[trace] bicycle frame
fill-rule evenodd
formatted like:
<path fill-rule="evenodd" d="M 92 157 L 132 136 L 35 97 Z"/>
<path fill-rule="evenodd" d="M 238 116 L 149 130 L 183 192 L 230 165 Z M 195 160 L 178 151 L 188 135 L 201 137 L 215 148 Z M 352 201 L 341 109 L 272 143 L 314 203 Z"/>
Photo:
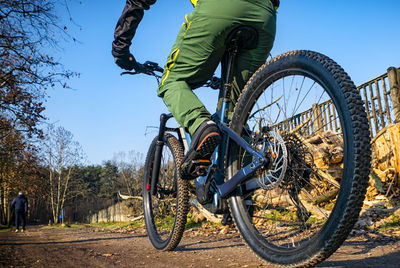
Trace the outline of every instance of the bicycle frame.
<path fill-rule="evenodd" d="M 223 122 L 217 121 L 218 126 L 223 134 L 223 142 L 221 145 L 227 145 L 228 142 L 232 141 L 234 142 L 254 157 L 254 161 L 249 164 L 240 170 L 225 182 L 224 183 L 225 178 L 215 178 L 216 185 L 215 186 L 217 190 L 216 192 L 218 200 L 226 198 L 243 182 L 255 172 L 257 168 L 268 163 L 269 159 L 264 156 L 262 152 L 258 152 L 251 148 L 249 144 L 245 140 L 232 130 Z M 155 194 L 156 187 L 155 186 L 157 182 L 154 178 L 158 178 L 160 166 L 161 155 L 164 142 L 162 136 L 163 138 L 165 132 L 174 132 L 178 134 L 179 140 L 183 143 L 184 138 L 181 133 L 182 128 L 170 128 L 166 127 L 167 121 L 172 118 L 172 114 L 162 114 L 160 118 L 159 139 L 156 145 L 156 154 L 155 165 L 153 168 L 152 179 L 152 194 Z M 206 176 L 197 178 L 195 183 L 202 183 L 209 176 L 212 166 L 216 166 L 221 169 L 225 169 L 224 162 L 223 164 L 224 155 L 223 151 L 225 146 L 218 146 L 213 156 L 212 163 Z M 190 135 L 185 132 L 185 136 L 188 146 L 190 146 Z M 247 185 L 246 189 L 254 188 L 251 182 Z"/>
<path fill-rule="evenodd" d="M 221 108 L 217 111 L 214 119 L 222 133 L 222 142 L 216 149 L 212 158 L 212 164 L 209 168 L 206 176 L 202 177 L 198 177 L 195 181 L 197 186 L 206 183 L 208 179 L 212 179 L 214 184 L 210 188 L 214 195 L 212 204 L 216 207 L 218 206 L 218 201 L 222 199 L 226 199 L 236 188 L 248 178 L 261 166 L 268 164 L 269 160 L 264 154 L 261 148 L 260 152 L 255 151 L 243 138 L 228 127 L 228 109 L 230 101 L 230 93 L 232 85 L 233 75 L 233 67 L 239 50 L 239 46 L 236 39 L 228 51 L 228 61 L 225 81 L 227 81 L 223 88 L 223 99 Z M 156 194 L 156 185 L 159 173 L 164 135 L 165 131 L 171 131 L 177 133 L 180 141 L 184 144 L 186 150 L 189 148 L 191 139 L 189 134 L 184 132 L 183 128 L 176 129 L 166 128 L 166 123 L 172 116 L 172 114 L 162 114 L 160 119 L 159 138 L 157 143 L 155 165 L 153 169 L 151 184 L 152 194 Z M 234 142 L 247 152 L 253 156 L 254 161 L 244 167 L 226 181 L 224 175 L 225 166 L 224 162 L 229 142 Z M 258 188 L 258 184 L 253 181 L 245 184 L 244 189 L 246 190 Z M 218 167 L 216 172 L 214 167 Z"/>
<path fill-rule="evenodd" d="M 235 190 L 237 186 L 243 182 L 249 177 L 253 175 L 257 168 L 268 163 L 269 160 L 263 154 L 252 149 L 248 143 L 241 137 L 223 123 L 218 121 L 218 126 L 225 135 L 223 136 L 227 137 L 249 153 L 253 156 L 255 160 L 240 170 L 235 174 L 227 181 L 220 185 L 216 185 L 220 199 L 225 198 Z"/>

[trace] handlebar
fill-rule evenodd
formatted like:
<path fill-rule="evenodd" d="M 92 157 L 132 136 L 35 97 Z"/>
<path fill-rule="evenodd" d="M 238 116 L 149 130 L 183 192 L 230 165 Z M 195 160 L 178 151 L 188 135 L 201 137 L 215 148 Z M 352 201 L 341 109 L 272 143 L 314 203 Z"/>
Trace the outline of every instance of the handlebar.
<path fill-rule="evenodd" d="M 159 64 L 154 62 L 148 61 L 141 65 L 143 66 L 145 70 L 144 72 L 140 72 L 134 71 L 136 72 L 126 71 L 121 73 L 121 77 L 123 75 L 127 75 L 146 74 L 152 76 L 153 76 L 157 79 L 158 83 L 162 76 L 156 73 L 157 72 L 158 72 L 162 74 L 164 71 L 164 69 L 158 65 Z M 221 79 L 217 77 L 213 76 L 204 86 L 209 87 L 213 89 L 220 89 L 222 85 L 221 83 Z"/>

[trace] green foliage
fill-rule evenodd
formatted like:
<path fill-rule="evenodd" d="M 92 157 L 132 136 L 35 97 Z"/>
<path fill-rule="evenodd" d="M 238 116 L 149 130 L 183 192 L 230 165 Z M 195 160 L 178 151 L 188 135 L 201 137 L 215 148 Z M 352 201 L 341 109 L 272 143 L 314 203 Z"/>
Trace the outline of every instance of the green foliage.
<path fill-rule="evenodd" d="M 168 216 L 160 217 L 155 218 L 155 223 L 156 227 L 161 227 L 162 229 L 171 230 L 173 227 L 175 219 L 175 217 L 170 215 L 166 215 Z"/>
<path fill-rule="evenodd" d="M 195 222 L 191 219 L 190 218 L 187 222 L 185 229 L 188 229 L 199 228 L 203 225 L 202 224 L 201 222 Z"/>
<path fill-rule="evenodd" d="M 296 214 L 297 213 L 286 210 L 281 209 L 283 210 L 274 210 L 266 211 L 268 212 L 264 215 L 266 219 L 267 219 L 272 222 L 275 222 L 283 220 L 294 221 L 296 220 Z"/>

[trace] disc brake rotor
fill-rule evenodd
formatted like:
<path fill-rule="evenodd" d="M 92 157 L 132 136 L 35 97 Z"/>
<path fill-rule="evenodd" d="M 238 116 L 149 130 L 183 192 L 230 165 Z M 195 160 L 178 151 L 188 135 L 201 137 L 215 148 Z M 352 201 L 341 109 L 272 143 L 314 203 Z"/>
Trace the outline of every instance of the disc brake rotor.
<path fill-rule="evenodd" d="M 262 144 L 260 152 L 263 152 L 266 156 L 270 158 L 270 164 L 267 166 L 260 169 L 257 173 L 258 180 L 257 181 L 260 187 L 266 190 L 270 190 L 275 188 L 279 186 L 283 179 L 285 175 L 287 169 L 288 163 L 288 158 L 287 149 L 284 141 L 282 137 L 278 132 L 274 131 L 269 131 L 265 136 L 264 140 Z"/>

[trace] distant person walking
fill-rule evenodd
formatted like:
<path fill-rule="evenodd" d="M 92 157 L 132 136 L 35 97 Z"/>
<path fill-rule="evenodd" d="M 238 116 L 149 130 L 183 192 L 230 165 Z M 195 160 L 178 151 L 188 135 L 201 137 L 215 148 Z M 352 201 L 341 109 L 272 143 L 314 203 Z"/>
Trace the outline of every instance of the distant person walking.
<path fill-rule="evenodd" d="M 19 232 L 19 227 L 21 223 L 22 228 L 21 232 L 25 232 L 26 219 L 26 215 L 28 207 L 28 202 L 26 197 L 22 191 L 20 191 L 18 195 L 12 202 L 11 207 L 16 210 L 15 211 L 16 228 L 15 232 Z"/>

